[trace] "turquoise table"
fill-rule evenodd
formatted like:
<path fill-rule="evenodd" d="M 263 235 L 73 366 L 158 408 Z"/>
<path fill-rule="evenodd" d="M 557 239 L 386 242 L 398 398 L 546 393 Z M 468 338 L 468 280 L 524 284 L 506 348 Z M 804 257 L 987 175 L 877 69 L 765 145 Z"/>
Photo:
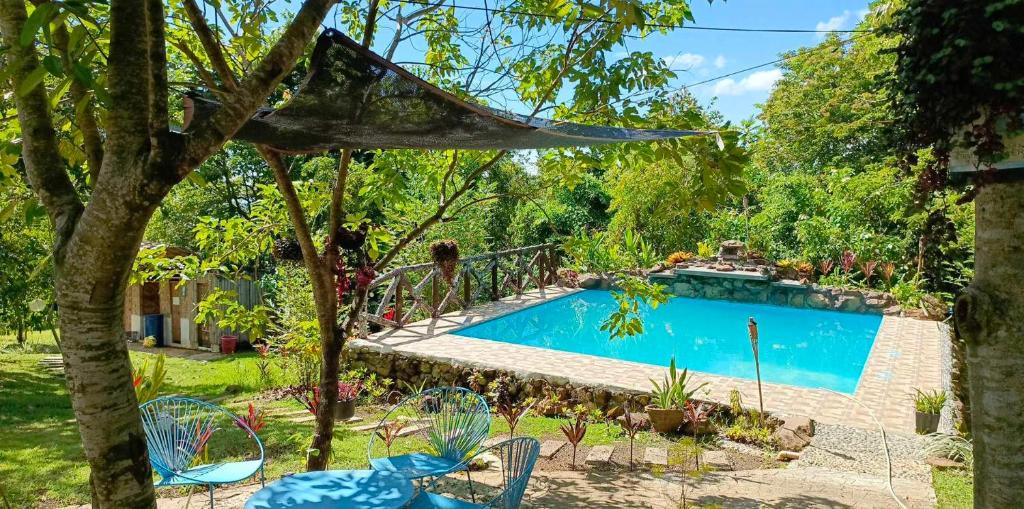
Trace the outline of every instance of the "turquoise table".
<path fill-rule="evenodd" d="M 255 493 L 245 504 L 244 509 L 399 509 L 406 506 L 415 494 L 412 481 L 394 473 L 368 470 L 338 470 L 309 472 L 285 477 L 268 485 Z"/>

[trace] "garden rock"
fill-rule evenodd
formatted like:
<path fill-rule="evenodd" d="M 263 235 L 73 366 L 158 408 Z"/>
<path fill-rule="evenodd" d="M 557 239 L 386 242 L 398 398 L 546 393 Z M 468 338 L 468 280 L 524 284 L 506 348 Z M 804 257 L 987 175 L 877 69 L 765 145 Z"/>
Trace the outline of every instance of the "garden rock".
<path fill-rule="evenodd" d="M 781 449 L 792 451 L 800 451 L 810 444 L 810 438 L 787 428 L 779 427 L 773 434 L 774 439 Z"/>
<path fill-rule="evenodd" d="M 719 450 L 710 450 L 703 453 L 701 460 L 703 464 L 717 471 L 725 471 L 732 470 L 732 466 L 725 451 Z"/>
<path fill-rule="evenodd" d="M 597 276 L 590 274 L 580 276 L 579 287 L 585 289 L 597 289 L 601 287 L 601 279 Z"/>
<path fill-rule="evenodd" d="M 605 465 L 609 463 L 614 450 L 614 446 L 602 445 L 595 446 L 591 449 L 586 458 L 585 463 L 591 465 Z"/>
<path fill-rule="evenodd" d="M 788 429 L 809 438 L 814 436 L 814 421 L 808 417 L 804 416 L 791 416 L 785 418 L 781 426 L 779 427 Z"/>

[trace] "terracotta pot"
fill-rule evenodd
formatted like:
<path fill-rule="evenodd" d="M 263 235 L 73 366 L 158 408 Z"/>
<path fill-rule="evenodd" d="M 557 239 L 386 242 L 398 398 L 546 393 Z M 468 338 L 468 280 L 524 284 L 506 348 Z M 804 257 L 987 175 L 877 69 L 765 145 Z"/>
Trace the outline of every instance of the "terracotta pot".
<path fill-rule="evenodd" d="M 920 434 L 927 434 L 936 432 L 941 415 L 937 414 L 923 413 L 915 410 L 915 418 L 916 432 Z"/>
<path fill-rule="evenodd" d="M 347 420 L 352 418 L 355 414 L 356 404 L 356 400 L 350 400 L 348 401 L 338 401 L 335 410 L 335 420 Z"/>
<path fill-rule="evenodd" d="M 228 354 L 233 354 L 236 349 L 238 340 L 238 336 L 230 335 L 225 335 L 221 337 L 220 344 L 220 349 L 221 353 Z"/>
<path fill-rule="evenodd" d="M 677 409 L 665 409 L 655 406 L 647 406 L 645 409 L 648 414 L 652 426 L 655 431 L 661 433 L 665 433 L 676 432 L 683 425 L 685 418 L 685 414 L 683 410 Z"/>

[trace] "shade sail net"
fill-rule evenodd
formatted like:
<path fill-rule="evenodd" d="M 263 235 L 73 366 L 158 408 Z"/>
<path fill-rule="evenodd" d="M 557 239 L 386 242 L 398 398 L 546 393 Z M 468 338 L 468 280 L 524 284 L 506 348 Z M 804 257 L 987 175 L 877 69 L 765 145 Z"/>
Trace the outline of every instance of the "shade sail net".
<path fill-rule="evenodd" d="M 540 119 L 492 109 L 462 100 L 432 85 L 359 45 L 336 30 L 328 29 L 320 35 L 311 57 L 309 74 L 295 95 L 280 109 L 261 109 L 235 134 L 233 138 L 269 146 L 282 152 L 308 153 L 342 149 L 379 149 L 402 148 L 429 149 L 529 149 L 593 145 L 674 138 L 705 133 L 685 130 L 649 130 L 594 126 Z M 213 114 L 220 104 L 207 99 L 193 98 L 195 118 L 203 118 Z"/>

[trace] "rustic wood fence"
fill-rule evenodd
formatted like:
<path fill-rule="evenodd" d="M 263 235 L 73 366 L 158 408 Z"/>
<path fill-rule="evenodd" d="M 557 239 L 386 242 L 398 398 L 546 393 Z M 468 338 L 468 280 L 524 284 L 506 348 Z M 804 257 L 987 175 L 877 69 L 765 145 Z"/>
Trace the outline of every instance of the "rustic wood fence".
<path fill-rule="evenodd" d="M 451 281 L 445 280 L 439 267 L 432 263 L 427 263 L 398 267 L 380 275 L 370 284 L 371 298 L 361 314 L 361 336 L 368 334 L 368 323 L 383 327 L 400 328 L 409 323 L 428 317 L 436 317 L 446 312 L 469 308 L 480 302 L 494 301 L 506 296 L 519 295 L 532 288 L 542 288 L 556 283 L 560 257 L 557 244 L 542 244 L 476 255 L 460 259 Z"/>

